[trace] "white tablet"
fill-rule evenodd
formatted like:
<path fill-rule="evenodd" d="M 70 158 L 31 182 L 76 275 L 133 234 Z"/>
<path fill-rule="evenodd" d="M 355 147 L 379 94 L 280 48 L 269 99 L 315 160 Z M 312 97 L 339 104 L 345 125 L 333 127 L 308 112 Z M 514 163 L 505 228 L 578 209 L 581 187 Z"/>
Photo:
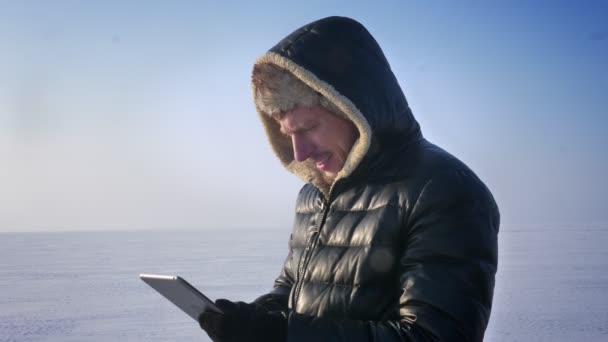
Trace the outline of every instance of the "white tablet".
<path fill-rule="evenodd" d="M 205 311 L 211 310 L 222 313 L 220 309 L 216 307 L 213 302 L 183 279 L 178 276 L 157 275 L 149 274 L 140 274 L 140 278 L 191 317 L 197 321 L 200 314 Z"/>

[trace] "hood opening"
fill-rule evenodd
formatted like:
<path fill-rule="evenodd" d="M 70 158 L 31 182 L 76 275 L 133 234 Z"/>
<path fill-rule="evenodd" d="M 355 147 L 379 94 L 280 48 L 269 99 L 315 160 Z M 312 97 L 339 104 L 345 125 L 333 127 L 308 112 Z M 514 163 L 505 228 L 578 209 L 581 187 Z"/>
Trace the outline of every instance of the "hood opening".
<path fill-rule="evenodd" d="M 295 174 L 305 182 L 314 184 L 327 196 L 332 185 L 325 180 L 321 171 L 317 169 L 313 162 L 309 160 L 298 162 L 294 160 L 291 139 L 280 132 L 280 126 L 276 119 L 278 115 L 292 110 L 297 106 L 320 106 L 351 121 L 356 127 L 359 132 L 359 137 L 354 143 L 342 169 L 337 175 L 334 182 L 351 174 L 361 162 L 368 151 L 372 140 L 372 131 L 368 122 L 358 108 L 347 98 L 334 89 L 330 84 L 321 80 L 309 71 L 277 53 L 269 52 L 259 58 L 254 66 L 252 76 L 252 88 L 255 106 L 264 127 L 270 145 L 284 167 L 289 171 Z"/>

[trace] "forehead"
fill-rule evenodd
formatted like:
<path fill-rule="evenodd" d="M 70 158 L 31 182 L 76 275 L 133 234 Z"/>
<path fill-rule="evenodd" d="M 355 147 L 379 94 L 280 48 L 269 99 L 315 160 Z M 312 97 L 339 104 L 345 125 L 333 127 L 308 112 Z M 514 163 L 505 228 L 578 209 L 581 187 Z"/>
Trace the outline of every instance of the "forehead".
<path fill-rule="evenodd" d="M 335 115 L 324 108 L 317 106 L 313 107 L 297 107 L 290 111 L 285 113 L 279 120 L 279 122 L 292 123 L 296 124 L 302 122 L 314 120 L 320 120 L 328 116 L 333 116 Z"/>
<path fill-rule="evenodd" d="M 278 121 L 282 127 L 300 126 L 323 119 L 325 115 L 333 115 L 322 108 L 316 106 L 314 107 L 297 107 L 290 111 L 285 113 Z"/>

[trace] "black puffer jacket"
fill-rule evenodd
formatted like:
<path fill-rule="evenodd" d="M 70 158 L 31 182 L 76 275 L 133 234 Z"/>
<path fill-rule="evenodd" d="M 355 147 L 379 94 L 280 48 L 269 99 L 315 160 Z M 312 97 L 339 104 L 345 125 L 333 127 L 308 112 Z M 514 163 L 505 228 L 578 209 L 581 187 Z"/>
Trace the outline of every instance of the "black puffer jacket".
<path fill-rule="evenodd" d="M 453 156 L 424 139 L 401 90 L 379 46 L 363 26 L 351 19 L 331 17 L 304 26 L 287 37 L 259 59 L 257 63 L 271 63 L 291 72 L 309 86 L 336 103 L 356 125 L 361 133 L 344 170 L 329 190 L 314 185 L 314 179 L 294 163 L 289 147 L 275 131 L 277 126 L 258 108 L 272 146 L 285 166 L 309 181 L 297 198 L 295 221 L 288 258 L 271 294 L 260 297 L 257 301 L 289 312 L 288 341 L 481 341 L 490 316 L 497 260 L 498 209 L 490 192 L 469 168 Z"/>

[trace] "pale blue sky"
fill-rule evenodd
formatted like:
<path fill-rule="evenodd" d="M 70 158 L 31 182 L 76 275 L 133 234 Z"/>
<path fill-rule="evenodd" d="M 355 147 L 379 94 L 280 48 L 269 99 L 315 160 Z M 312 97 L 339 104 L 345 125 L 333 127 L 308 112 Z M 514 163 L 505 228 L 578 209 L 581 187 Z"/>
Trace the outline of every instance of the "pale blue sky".
<path fill-rule="evenodd" d="M 330 15 L 350 16 L 362 22 L 379 41 L 408 99 L 425 136 L 465 161 L 489 186 L 499 203 L 505 227 L 526 223 L 577 222 L 608 222 L 605 195 L 608 191 L 608 143 L 605 132 L 608 127 L 608 1 L 460 1 L 398 1 L 358 5 L 350 1 L 267 2 L 195 1 L 0 1 L 0 231 L 266 227 L 290 229 L 299 180 L 282 169 L 267 144 L 251 100 L 249 80 L 252 62 L 280 39 L 305 23 Z"/>

